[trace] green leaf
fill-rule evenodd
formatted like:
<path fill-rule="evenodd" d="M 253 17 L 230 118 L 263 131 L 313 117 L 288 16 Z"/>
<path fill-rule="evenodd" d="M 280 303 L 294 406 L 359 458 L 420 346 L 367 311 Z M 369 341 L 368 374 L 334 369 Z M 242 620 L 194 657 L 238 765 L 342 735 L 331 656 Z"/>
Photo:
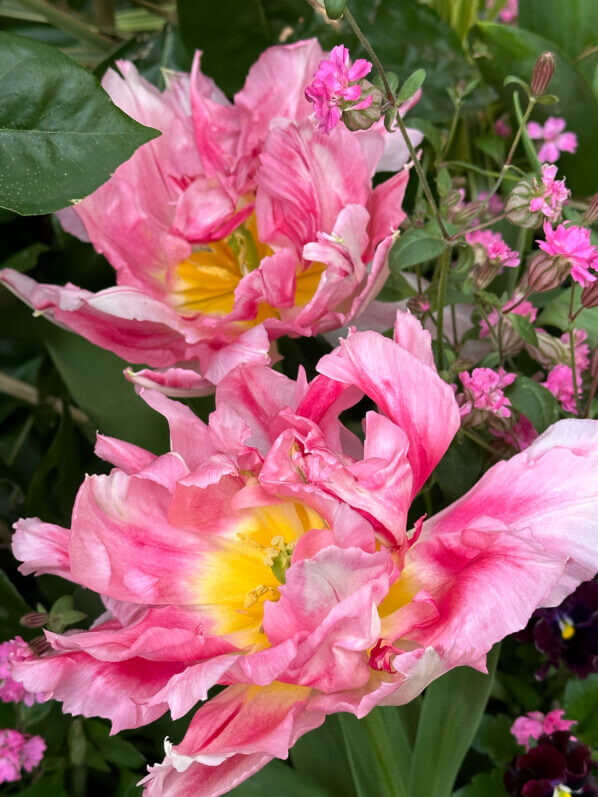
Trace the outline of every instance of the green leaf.
<path fill-rule="evenodd" d="M 140 125 L 115 106 L 93 76 L 58 50 L 41 43 L 0 32 L 0 163 L 0 206 L 26 215 L 53 212 L 88 195 L 109 178 L 117 166 L 130 157 L 138 147 L 159 135 L 158 131 Z"/>
<path fill-rule="evenodd" d="M 309 776 L 304 773 L 299 773 L 280 761 L 274 760 L 244 783 L 227 793 L 231 797 L 264 797 L 264 795 L 280 795 L 286 797 L 329 797 L 330 793 L 318 787 Z"/>
<path fill-rule="evenodd" d="M 541 166 L 535 146 L 531 139 L 527 130 L 527 126 L 523 126 L 521 136 L 521 141 L 526 153 L 528 161 L 533 170 L 539 175 L 541 171 Z M 518 125 L 522 125 L 523 115 L 520 104 L 519 95 L 515 90 L 512 97 L 513 104 Z"/>
<path fill-rule="evenodd" d="M 488 773 L 482 773 L 478 774 L 472 779 L 471 783 L 453 793 L 453 797 L 505 797 L 506 792 L 503 779 L 505 770 L 495 769 Z"/>
<path fill-rule="evenodd" d="M 354 12 L 362 26 L 367 32 L 368 38 L 385 67 L 397 73 L 402 81 L 425 64 L 426 74 L 426 87 L 417 106 L 417 115 L 435 121 L 446 121 L 452 118 L 454 109 L 446 90 L 462 81 L 469 82 L 476 74 L 468 62 L 461 45 L 460 37 L 444 19 L 417 0 L 382 0 L 378 3 L 365 2 L 362 13 Z M 483 105 L 488 99 L 488 92 L 477 91 L 475 101 L 469 100 L 464 106 L 469 109 Z M 366 56 L 365 50 L 361 49 L 355 55 Z"/>
<path fill-rule="evenodd" d="M 412 97 L 422 85 L 426 77 L 426 71 L 421 68 L 411 74 L 402 85 L 399 91 L 396 102 L 400 105 Z"/>
<path fill-rule="evenodd" d="M 436 183 L 438 192 L 441 197 L 447 196 L 452 189 L 452 184 L 450 174 L 446 167 L 442 167 L 438 172 Z"/>
<path fill-rule="evenodd" d="M 447 247 L 445 240 L 425 230 L 412 227 L 399 237 L 391 249 L 389 261 L 391 272 L 402 269 L 434 259 L 444 252 Z"/>
<path fill-rule="evenodd" d="M 5 260 L 0 267 L 5 268 L 11 268 L 24 273 L 34 268 L 37 263 L 39 255 L 50 248 L 45 244 L 40 242 L 35 242 L 14 254 Z"/>
<path fill-rule="evenodd" d="M 514 718 L 503 714 L 495 716 L 485 715 L 482 719 L 473 747 L 479 752 L 488 755 L 495 765 L 504 767 L 515 755 L 521 753 L 521 749 L 510 731 Z"/>
<path fill-rule="evenodd" d="M 424 698 L 414 750 L 410 782 L 408 793 L 409 797 L 450 797 L 457 774 L 476 732 L 490 693 L 499 652 L 498 644 L 488 655 L 488 676 L 464 666 L 451 671 L 429 686 Z"/>
<path fill-rule="evenodd" d="M 9 638 L 23 631 L 19 623 L 19 618 L 30 610 L 25 602 L 4 571 L 0 569 L 0 616 L 3 638 Z"/>
<path fill-rule="evenodd" d="M 442 140 L 440 132 L 429 120 L 408 116 L 408 126 L 420 131 L 431 145 L 436 155 L 440 156 L 442 152 Z"/>
<path fill-rule="evenodd" d="M 221 89 L 231 95 L 241 88 L 245 80 L 249 67 L 254 63 L 265 48 L 278 42 L 279 35 L 285 28 L 296 29 L 317 14 L 304 0 L 250 0 L 243 2 L 236 0 L 219 0 L 215 2 L 198 2 L 194 0 L 178 0 L 177 7 L 181 35 L 185 46 L 191 56 L 197 48 L 202 50 L 202 71 L 213 78 Z"/>
<path fill-rule="evenodd" d="M 357 797 L 352 778 L 343 736 L 340 727 L 338 716 L 334 715 L 328 718 L 322 726 L 300 738 L 291 750 L 291 756 L 294 767 L 301 776 L 311 777 L 318 786 L 328 794 L 341 794 L 345 797 Z"/>
<path fill-rule="evenodd" d="M 563 291 L 545 307 L 538 319 L 538 325 L 543 326 L 554 326 L 564 331 L 569 328 L 569 312 L 571 297 L 571 288 Z M 576 318 L 576 326 L 585 330 L 588 334 L 588 340 L 592 348 L 598 344 L 598 308 L 583 309 Z M 574 304 L 575 312 L 581 307 L 580 294 L 579 288 L 576 292 L 576 298 Z"/>
<path fill-rule="evenodd" d="M 594 0 L 526 0 L 520 4 L 518 25 L 550 41 L 573 60 L 589 47 L 598 43 L 598 3 Z M 551 83 L 550 90 L 554 89 Z"/>
<path fill-rule="evenodd" d="M 508 321 L 523 341 L 533 346 L 538 346 L 538 341 L 535 329 L 528 319 L 515 313 L 510 313 L 508 316 Z"/>
<path fill-rule="evenodd" d="M 168 449 L 168 436 L 166 423 L 162 417 L 148 407 L 135 392 L 134 386 L 125 379 L 123 372 L 126 364 L 115 355 L 90 343 L 83 338 L 52 325 L 39 318 L 36 323 L 40 324 L 40 336 L 44 341 L 57 369 L 76 402 L 97 426 L 102 433 L 114 436 L 147 448 L 155 452 L 162 452 Z"/>
<path fill-rule="evenodd" d="M 333 20 L 339 19 L 343 14 L 345 10 L 347 4 L 347 0 L 324 0 L 324 4 L 326 11 L 328 17 Z"/>
<path fill-rule="evenodd" d="M 518 374 L 513 384 L 506 390 L 506 394 L 514 407 L 528 418 L 538 433 L 541 433 L 558 420 L 560 415 L 560 407 L 555 397 L 544 387 L 528 377 Z"/>
<path fill-rule="evenodd" d="M 44 776 L 24 789 L 18 792 L 18 797 L 48 797 L 49 794 L 53 797 L 69 797 L 68 793 L 65 791 L 63 781 L 63 773 L 60 771 Z"/>
<path fill-rule="evenodd" d="M 594 748 L 598 746 L 598 674 L 594 673 L 583 679 L 571 678 L 567 681 L 563 701 L 566 717 L 577 720 L 578 724 L 574 728 L 575 735 L 579 737 L 587 744 Z"/>
<path fill-rule="evenodd" d="M 487 455 L 481 447 L 462 435 L 458 434 L 434 471 L 434 476 L 442 492 L 444 499 L 449 503 L 458 499 L 468 491 L 483 473 Z"/>
<path fill-rule="evenodd" d="M 512 91 L 502 85 L 505 77 L 512 73 L 525 80 L 530 80 L 536 60 L 544 51 L 551 50 L 556 54 L 556 70 L 549 89 L 560 98 L 557 104 L 534 110 L 534 117 L 540 119 L 550 115 L 566 118 L 568 129 L 577 134 L 579 145 L 576 155 L 564 153 L 559 160 L 559 168 L 567 177 L 567 183 L 574 193 L 591 194 L 596 190 L 595 176 L 598 172 L 598 150 L 595 132 L 598 127 L 598 97 L 577 67 L 548 40 L 522 28 L 490 23 L 479 23 L 473 30 L 473 35 L 487 49 L 488 57 L 478 59 L 478 65 L 485 79 L 497 89 L 508 105 Z"/>
<path fill-rule="evenodd" d="M 408 797 L 404 778 L 405 772 L 401 768 L 401 757 L 395 748 L 396 740 L 390 737 L 380 710 L 376 709 L 360 720 L 349 714 L 341 714 L 338 718 L 355 787 L 358 797 Z M 404 733 L 399 746 L 404 753 L 410 746 Z"/>
<path fill-rule="evenodd" d="M 476 137 L 474 141 L 476 147 L 493 159 L 498 164 L 502 166 L 505 160 L 506 152 L 506 147 L 504 139 L 492 134 Z"/>
<path fill-rule="evenodd" d="M 145 759 L 133 745 L 121 736 L 111 736 L 107 725 L 97 720 L 86 720 L 85 727 L 87 734 L 105 760 L 115 765 L 137 770 L 144 765 Z"/>

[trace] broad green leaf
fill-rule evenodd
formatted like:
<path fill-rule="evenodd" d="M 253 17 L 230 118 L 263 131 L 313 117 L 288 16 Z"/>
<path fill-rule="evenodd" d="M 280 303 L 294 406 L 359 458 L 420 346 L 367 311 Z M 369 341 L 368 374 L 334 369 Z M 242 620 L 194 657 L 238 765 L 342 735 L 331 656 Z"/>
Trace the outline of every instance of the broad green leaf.
<path fill-rule="evenodd" d="M 559 293 L 544 309 L 538 319 L 539 326 L 554 326 L 564 331 L 569 328 L 569 312 L 571 297 L 571 288 Z M 592 348 L 598 344 L 598 308 L 583 309 L 576 318 L 576 327 L 585 330 L 588 334 L 588 340 Z M 577 288 L 574 306 L 576 312 L 581 305 L 579 288 Z"/>
<path fill-rule="evenodd" d="M 40 332 L 57 369 L 76 402 L 102 433 L 118 437 L 157 452 L 161 452 L 168 449 L 166 424 L 163 418 L 151 409 L 137 396 L 133 385 L 126 380 L 122 372 L 127 364 L 115 355 L 90 343 L 83 338 L 54 326 L 39 318 Z"/>
<path fill-rule="evenodd" d="M 138 147 L 159 135 L 158 131 L 140 125 L 115 106 L 93 76 L 58 50 L 35 41 L 0 32 L 0 206 L 26 215 L 52 212 L 77 201 L 91 193 L 109 178 L 117 166 L 130 157 Z"/>
<path fill-rule="evenodd" d="M 408 792 L 409 797 L 450 797 L 454 782 L 463 760 L 475 735 L 490 693 L 499 652 L 498 644 L 488 655 L 488 676 L 470 668 L 461 667 L 451 671 L 429 686 L 424 698 L 414 750 L 410 781 Z"/>
<path fill-rule="evenodd" d="M 86 720 L 85 727 L 86 733 L 105 760 L 116 765 L 133 769 L 138 769 L 144 765 L 145 759 L 134 746 L 120 735 L 111 736 L 109 726 L 96 719 Z"/>
<path fill-rule="evenodd" d="M 198 2 L 194 0 L 178 0 L 177 7 L 181 36 L 190 55 L 197 49 L 203 50 L 201 67 L 204 73 L 214 78 L 219 87 L 231 96 L 242 87 L 249 69 L 266 47 L 276 43 L 281 32 L 286 28 L 292 29 L 317 13 L 303 0 L 248 0 L 244 3 L 237 0 L 219 0 L 215 2 Z"/>
<path fill-rule="evenodd" d="M 543 386 L 526 376 L 518 374 L 513 384 L 507 389 L 506 394 L 514 407 L 528 418 L 538 433 L 541 433 L 558 420 L 560 415 L 559 405 L 555 397 Z"/>
<path fill-rule="evenodd" d="M 64 778 L 62 770 L 44 776 L 24 789 L 18 792 L 19 797 L 49 797 L 50 794 L 53 797 L 69 797 L 68 793 L 65 791 L 63 782 Z"/>
<path fill-rule="evenodd" d="M 400 271 L 393 271 L 389 276 L 384 286 L 378 295 L 376 300 L 387 302 L 393 302 L 415 296 L 417 292 L 414 288 Z"/>
<path fill-rule="evenodd" d="M 488 773 L 480 773 L 473 778 L 470 784 L 453 793 L 453 797 L 505 797 L 506 793 L 503 779 L 504 777 L 504 770 L 500 769 L 495 769 Z"/>
<path fill-rule="evenodd" d="M 36 265 L 40 254 L 50 249 L 46 244 L 39 242 L 35 242 L 7 258 L 1 265 L 2 268 L 11 268 L 24 273 L 32 269 Z"/>
<path fill-rule="evenodd" d="M 517 754 L 522 752 L 510 730 L 513 723 L 513 717 L 502 714 L 494 716 L 485 715 L 482 720 L 473 746 L 476 750 L 489 756 L 495 765 L 504 766 Z"/>
<path fill-rule="evenodd" d="M 598 97 L 577 67 L 548 40 L 521 28 L 494 23 L 479 23 L 473 30 L 473 35 L 487 49 L 488 57 L 478 59 L 478 65 L 485 79 L 499 91 L 507 104 L 511 103 L 512 89 L 503 86 L 504 78 L 511 73 L 530 81 L 535 62 L 540 54 L 548 49 L 554 51 L 556 56 L 556 69 L 549 91 L 559 96 L 559 102 L 553 105 L 538 107 L 534 110 L 533 118 L 542 122 L 548 115 L 563 117 L 567 120 L 568 129 L 577 134 L 579 145 L 576 155 L 565 153 L 559 160 L 559 168 L 567 177 L 567 183 L 574 193 L 590 194 L 596 190 L 596 175 L 598 171 L 598 150 L 595 131 L 598 127 Z"/>
<path fill-rule="evenodd" d="M 588 48 L 598 43 L 598 3 L 594 0 L 525 0 L 520 4 L 519 15 L 519 26 L 545 38 L 553 43 L 565 54 L 574 59 Z M 548 90 L 553 90 L 552 83 Z"/>
<path fill-rule="evenodd" d="M 472 25 L 476 22 L 481 0 L 433 0 L 432 6 L 439 14 L 442 18 L 446 20 L 462 39 L 464 39 Z"/>
<path fill-rule="evenodd" d="M 352 777 L 346 750 L 338 716 L 334 715 L 329 717 L 323 725 L 300 738 L 291 750 L 291 757 L 293 765 L 299 774 L 310 777 L 328 794 L 341 794 L 345 797 L 356 797 L 356 792 Z"/>
<path fill-rule="evenodd" d="M 278 795 L 286 797 L 330 797 L 330 793 L 318 787 L 306 773 L 299 773 L 291 767 L 278 760 L 274 760 L 244 783 L 227 793 L 231 797 L 263 797 L 267 795 Z"/>
<path fill-rule="evenodd" d="M 434 476 L 442 492 L 445 501 L 449 503 L 456 500 L 466 493 L 482 475 L 487 456 L 483 449 L 472 441 L 462 435 L 457 435 L 434 471 Z"/>
<path fill-rule="evenodd" d="M 538 344 L 537 334 L 533 326 L 528 319 L 515 313 L 508 314 L 508 321 L 522 340 L 533 346 L 537 346 Z"/>
<path fill-rule="evenodd" d="M 567 718 L 577 720 L 578 724 L 574 729 L 574 733 L 578 736 L 587 744 L 594 748 L 598 746 L 598 674 L 594 673 L 584 679 L 570 678 L 567 682 L 564 695 L 563 704 Z"/>
<path fill-rule="evenodd" d="M 447 246 L 445 240 L 425 230 L 412 227 L 402 234 L 393 246 L 390 253 L 389 263 L 391 271 L 400 270 L 434 259 L 444 252 Z"/>
<path fill-rule="evenodd" d="M 378 3 L 365 3 L 362 13 L 356 15 L 367 33 L 368 38 L 385 67 L 397 73 L 401 80 L 406 80 L 415 70 L 426 67 L 426 86 L 417 105 L 417 115 L 436 121 L 445 121 L 451 119 L 454 111 L 453 105 L 447 93 L 449 87 L 454 88 L 461 79 L 467 83 L 477 75 L 468 62 L 461 45 L 459 36 L 446 21 L 431 9 L 416 0 L 382 0 Z M 478 103 L 488 100 L 488 94 L 478 91 L 473 98 L 465 103 L 465 108 L 479 107 Z M 356 55 L 366 56 L 362 48 Z"/>
<path fill-rule="evenodd" d="M 506 147 L 504 139 L 492 134 L 489 134 L 477 137 L 474 141 L 476 147 L 489 156 L 498 164 L 502 166 L 504 162 L 506 154 Z"/>
<path fill-rule="evenodd" d="M 418 130 L 423 133 L 424 137 L 429 142 L 437 156 L 440 156 L 442 151 L 442 140 L 440 132 L 429 120 L 416 117 L 408 116 L 408 126 Z"/>
<path fill-rule="evenodd" d="M 0 622 L 3 638 L 9 638 L 17 634 L 21 634 L 24 630 L 19 624 L 19 618 L 30 610 L 25 602 L 4 571 L 0 569 Z"/>
<path fill-rule="evenodd" d="M 408 797 L 407 784 L 404 774 L 409 765 L 409 759 L 405 768 L 401 767 L 403 758 L 411 755 L 409 742 L 396 713 L 394 723 L 390 717 L 387 721 L 383 718 L 382 709 L 376 709 L 360 720 L 349 714 L 341 714 L 338 718 L 355 787 L 358 797 Z M 394 727 L 395 732 L 394 739 L 389 735 L 389 727 Z"/>

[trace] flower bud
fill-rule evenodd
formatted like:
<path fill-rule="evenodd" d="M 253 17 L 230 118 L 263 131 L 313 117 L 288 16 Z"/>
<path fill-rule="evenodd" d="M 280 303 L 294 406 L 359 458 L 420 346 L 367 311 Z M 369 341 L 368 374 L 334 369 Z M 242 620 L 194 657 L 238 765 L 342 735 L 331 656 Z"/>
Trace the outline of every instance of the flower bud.
<path fill-rule="evenodd" d="M 594 224 L 598 219 L 598 192 L 593 195 L 590 204 L 583 218 L 582 224 L 588 226 Z"/>
<path fill-rule="evenodd" d="M 52 649 L 50 644 L 45 637 L 40 636 L 33 639 L 28 642 L 30 648 L 36 655 L 40 657 L 44 654 L 48 652 Z"/>
<path fill-rule="evenodd" d="M 360 85 L 368 87 L 363 89 L 361 94 L 360 103 L 364 100 L 371 96 L 372 100 L 368 107 L 359 109 L 350 108 L 342 112 L 342 121 L 349 130 L 353 131 L 369 129 L 373 124 L 379 120 L 381 116 L 384 97 L 381 90 L 365 81 Z"/>
<path fill-rule="evenodd" d="M 523 180 L 516 185 L 509 195 L 506 202 L 505 207 L 506 218 L 512 223 L 520 227 L 529 228 L 533 228 L 538 226 L 542 218 L 542 213 L 539 211 L 533 212 L 530 208 L 530 202 L 536 195 L 536 186 L 531 181 Z"/>
<path fill-rule="evenodd" d="M 526 280 L 527 286 L 534 292 L 544 292 L 559 287 L 567 274 L 567 269 L 561 258 L 556 258 L 543 252 L 539 252 L 532 258 L 527 270 Z"/>
<path fill-rule="evenodd" d="M 581 295 L 581 302 L 583 306 L 588 309 L 593 308 L 598 306 L 598 279 L 584 288 Z"/>
<path fill-rule="evenodd" d="M 44 612 L 31 612 L 22 616 L 19 621 L 22 626 L 29 628 L 41 628 L 49 621 L 49 615 Z"/>
<path fill-rule="evenodd" d="M 561 340 L 541 330 L 536 330 L 536 334 L 538 342 L 538 346 L 534 346 L 526 343 L 525 348 L 532 357 L 545 368 L 549 369 L 560 363 L 568 363 L 570 360 L 570 354 L 569 347 Z"/>
<path fill-rule="evenodd" d="M 469 203 L 468 203 L 454 213 L 451 220 L 458 225 L 465 225 L 475 218 L 478 217 L 483 207 L 484 203 L 480 201 L 474 201 Z"/>
<path fill-rule="evenodd" d="M 551 82 L 555 69 L 555 55 L 551 52 L 544 52 L 537 60 L 533 70 L 530 89 L 533 96 L 536 97 L 543 95 Z"/>
<path fill-rule="evenodd" d="M 431 307 L 428 297 L 423 294 L 419 294 L 412 297 L 407 301 L 407 309 L 415 315 L 420 316 L 429 311 Z"/>
<path fill-rule="evenodd" d="M 598 347 L 596 347 L 592 355 L 590 363 L 590 373 L 593 380 L 598 379 Z"/>
<path fill-rule="evenodd" d="M 471 273 L 477 290 L 484 290 L 494 279 L 498 274 L 500 270 L 500 263 L 495 261 L 487 260 L 484 262 L 473 266 Z"/>

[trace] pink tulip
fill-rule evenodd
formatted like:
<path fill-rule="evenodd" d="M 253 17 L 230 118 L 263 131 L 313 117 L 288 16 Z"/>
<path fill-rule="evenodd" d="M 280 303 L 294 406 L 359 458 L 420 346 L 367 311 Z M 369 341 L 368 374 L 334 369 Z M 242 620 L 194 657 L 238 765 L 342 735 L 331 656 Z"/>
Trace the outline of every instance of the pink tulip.
<path fill-rule="evenodd" d="M 444 511 L 407 531 L 409 505 L 445 452 L 461 421 L 452 389 L 435 372 L 429 333 L 409 314 L 399 312 L 393 340 L 374 332 L 354 332 L 318 364 L 319 375 L 308 384 L 302 372 L 295 382 L 263 365 L 240 366 L 223 379 L 216 390 L 216 408 L 206 426 L 186 407 L 154 391 L 143 391 L 144 399 L 170 421 L 172 451 L 159 457 L 130 444 L 99 436 L 96 453 L 116 466 L 110 474 L 87 477 L 77 495 L 70 530 L 32 519 L 18 522 L 13 542 L 23 572 L 54 572 L 102 595 L 108 611 L 89 631 L 45 634 L 53 650 L 36 659 L 15 664 L 12 674 L 27 688 L 60 700 L 68 713 L 109 717 L 115 730 L 147 724 L 169 709 L 174 718 L 185 715 L 216 683 L 227 687 L 197 711 L 181 743 L 166 742 L 166 759 L 146 777 L 147 795 L 223 794 L 275 757 L 283 758 L 299 736 L 322 723 L 327 714 L 346 710 L 361 718 L 375 706 L 405 704 L 446 671 L 465 664 L 484 671 L 487 651 L 500 639 L 524 627 L 538 606 L 553 606 L 598 570 L 598 493 L 598 422 L 577 420 L 560 421 L 522 453 L 491 468 L 470 492 Z M 338 415 L 366 394 L 378 409 L 366 413 L 364 444 L 342 424 Z M 39 545 L 44 546 L 48 563 L 40 562 Z"/>
<path fill-rule="evenodd" d="M 388 134 L 381 123 L 367 131 L 352 133 L 340 126 L 328 136 L 314 129 L 311 104 L 305 99 L 304 91 L 324 55 L 315 39 L 267 49 L 250 69 L 244 88 L 230 101 L 200 69 L 200 54 L 196 53 L 191 74 L 174 73 L 163 93 L 143 79 L 130 62 L 119 62 L 120 73 L 108 69 L 102 84 L 115 103 L 136 120 L 160 130 L 163 135 L 140 148 L 105 184 L 90 196 L 58 214 L 66 230 L 90 242 L 116 268 L 116 286 L 94 293 L 72 286 L 40 285 L 24 274 L 6 268 L 0 276 L 5 285 L 44 316 L 131 362 L 151 366 L 132 378 L 174 395 L 207 394 L 237 363 L 269 363 L 270 342 L 281 335 L 310 336 L 343 326 L 362 312 L 380 290 L 388 274 L 388 255 L 397 227 L 405 217 L 401 205 L 408 180 L 407 150 L 400 133 Z M 372 178 L 377 170 L 401 171 L 373 189 Z M 422 134 L 413 131 L 413 141 L 418 144 Z"/>

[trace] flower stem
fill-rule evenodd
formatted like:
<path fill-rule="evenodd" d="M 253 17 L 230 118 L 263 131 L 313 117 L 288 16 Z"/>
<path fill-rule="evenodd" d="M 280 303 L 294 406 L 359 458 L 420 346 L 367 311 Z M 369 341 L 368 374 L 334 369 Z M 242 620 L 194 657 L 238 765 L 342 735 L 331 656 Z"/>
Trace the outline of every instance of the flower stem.
<path fill-rule="evenodd" d="M 578 416 L 580 416 L 581 410 L 581 405 L 577 381 L 577 372 L 575 356 L 574 314 L 575 284 L 573 284 L 571 291 L 571 298 L 569 312 L 570 325 L 569 330 L 570 356 L 571 360 L 572 384 L 575 398 L 575 402 Z"/>
<path fill-rule="evenodd" d="M 437 343 L 438 371 L 444 370 L 444 311 L 448 273 L 451 260 L 452 248 L 448 247 L 440 256 L 438 261 L 439 271 L 439 283 L 437 305 Z"/>
<path fill-rule="evenodd" d="M 414 149 L 399 111 L 397 108 L 396 122 L 406 144 L 415 169 L 431 209 L 437 220 L 439 228 L 445 240 L 449 240 L 449 235 L 438 207 L 435 201 L 424 171 Z M 384 68 L 380 60 L 350 11 L 347 7 L 344 12 L 344 17 L 351 27 L 380 75 L 388 101 L 395 106 L 396 99 L 390 85 Z"/>
<path fill-rule="evenodd" d="M 461 428 L 461 432 L 464 436 L 468 438 L 474 442 L 479 446 L 494 455 L 496 455 L 495 449 L 480 436 L 476 433 L 470 430 L 465 428 Z"/>

